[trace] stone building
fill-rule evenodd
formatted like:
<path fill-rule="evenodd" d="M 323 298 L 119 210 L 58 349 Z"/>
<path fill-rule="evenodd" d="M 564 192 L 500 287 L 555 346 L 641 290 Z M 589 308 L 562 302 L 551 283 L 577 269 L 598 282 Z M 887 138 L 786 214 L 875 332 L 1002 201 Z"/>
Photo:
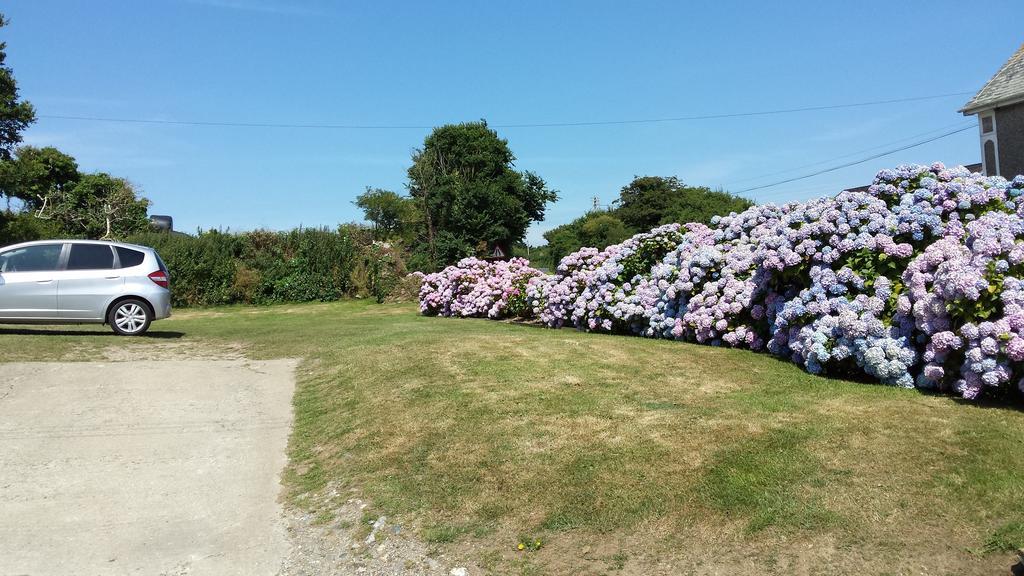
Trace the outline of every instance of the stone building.
<path fill-rule="evenodd" d="M 1024 44 L 960 111 L 966 116 L 977 115 L 979 120 L 979 132 L 983 170 L 986 175 L 999 175 L 1009 179 L 1024 172 Z"/>

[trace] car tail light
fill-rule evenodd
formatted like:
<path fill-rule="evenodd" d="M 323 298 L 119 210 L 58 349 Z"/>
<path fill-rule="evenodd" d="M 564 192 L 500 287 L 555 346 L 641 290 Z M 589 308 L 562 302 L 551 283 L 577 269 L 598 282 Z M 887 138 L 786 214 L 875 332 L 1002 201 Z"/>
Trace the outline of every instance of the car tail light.
<path fill-rule="evenodd" d="M 165 288 L 169 288 L 169 279 L 167 273 L 163 271 L 159 270 L 149 274 L 148 277 L 156 284 L 161 287 Z"/>

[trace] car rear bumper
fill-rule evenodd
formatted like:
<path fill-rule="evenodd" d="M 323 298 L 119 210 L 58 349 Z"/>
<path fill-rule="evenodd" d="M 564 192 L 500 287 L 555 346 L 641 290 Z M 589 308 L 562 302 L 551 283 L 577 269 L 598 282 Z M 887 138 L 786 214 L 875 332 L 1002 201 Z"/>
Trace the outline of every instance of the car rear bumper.
<path fill-rule="evenodd" d="M 153 307 L 154 315 L 154 320 L 164 319 L 170 317 L 172 312 L 170 291 L 166 290 L 161 290 L 161 291 L 153 295 L 150 302 Z"/>

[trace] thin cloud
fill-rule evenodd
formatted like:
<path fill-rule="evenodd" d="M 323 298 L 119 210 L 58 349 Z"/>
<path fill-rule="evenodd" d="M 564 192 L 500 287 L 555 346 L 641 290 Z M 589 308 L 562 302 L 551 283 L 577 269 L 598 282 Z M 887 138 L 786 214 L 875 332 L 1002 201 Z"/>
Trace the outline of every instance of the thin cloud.
<path fill-rule="evenodd" d="M 321 13 L 308 6 L 299 5 L 293 2 L 277 0 L 184 0 L 191 4 L 240 11 L 285 15 L 316 15 Z"/>
<path fill-rule="evenodd" d="M 74 140 L 71 134 L 66 132 L 45 132 L 36 130 L 24 134 L 21 145 L 40 147 L 55 146 L 61 145 Z"/>

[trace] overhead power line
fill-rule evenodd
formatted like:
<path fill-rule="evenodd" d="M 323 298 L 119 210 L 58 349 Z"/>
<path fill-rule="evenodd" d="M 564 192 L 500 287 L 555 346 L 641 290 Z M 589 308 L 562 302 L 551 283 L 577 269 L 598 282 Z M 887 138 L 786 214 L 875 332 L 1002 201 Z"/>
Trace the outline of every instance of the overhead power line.
<path fill-rule="evenodd" d="M 852 103 L 757 111 L 686 116 L 663 118 L 603 121 L 518 124 L 495 125 L 496 128 L 524 128 L 589 126 L 656 123 L 735 118 L 786 114 L 860 107 L 938 99 L 973 94 L 973 92 L 959 92 L 946 94 Z"/>
<path fill-rule="evenodd" d="M 807 174 L 790 178 L 767 184 L 751 187 L 733 192 L 736 194 L 740 194 L 801 180 L 860 164 L 898 152 L 913 148 L 971 129 L 976 129 L 976 125 L 972 124 L 964 127 L 943 133 L 939 135 L 896 148 L 888 150 L 857 160 L 834 166 Z"/>
<path fill-rule="evenodd" d="M 735 180 L 724 186 L 727 189 L 736 187 L 741 183 L 765 179 L 795 172 L 805 169 L 827 164 L 848 158 L 883 149 L 933 135 L 948 130 L 963 127 L 977 125 L 975 121 L 964 122 L 962 121 L 909 136 L 837 156 L 783 170 Z"/>
<path fill-rule="evenodd" d="M 764 116 L 852 108 L 930 100 L 973 94 L 973 92 L 958 92 L 944 94 L 850 103 L 755 111 L 655 118 L 573 122 L 525 123 L 497 124 L 489 125 L 494 128 L 510 129 L 515 128 L 550 128 L 662 123 Z M 288 123 L 184 120 L 71 115 L 41 114 L 39 118 L 97 122 L 192 126 L 254 128 L 315 129 L 379 130 L 397 130 L 430 129 L 436 125 L 393 125 L 317 123 Z"/>

